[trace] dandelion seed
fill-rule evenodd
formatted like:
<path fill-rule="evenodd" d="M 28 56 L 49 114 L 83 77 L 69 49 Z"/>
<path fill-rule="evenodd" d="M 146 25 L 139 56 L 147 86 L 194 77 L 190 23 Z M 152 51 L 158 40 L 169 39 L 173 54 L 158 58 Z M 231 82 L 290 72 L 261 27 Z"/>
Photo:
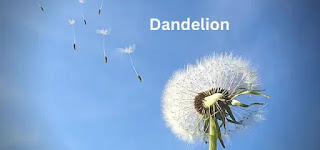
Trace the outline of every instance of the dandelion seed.
<path fill-rule="evenodd" d="M 106 55 L 107 54 L 104 54 L 105 62 L 106 64 L 108 60 L 108 59 Z"/>
<path fill-rule="evenodd" d="M 75 20 L 71 19 L 68 20 L 69 25 L 73 26 L 72 27 L 73 35 L 73 41 L 74 45 L 73 43 L 73 49 L 76 50 L 76 39 L 75 30 L 74 26 Z"/>
<path fill-rule="evenodd" d="M 40 4 L 38 0 L 35 0 L 35 1 L 41 10 L 42 11 L 44 11 L 44 7 Z"/>
<path fill-rule="evenodd" d="M 141 77 L 136 70 L 132 59 L 131 54 L 132 53 L 135 51 L 135 45 L 129 45 L 128 47 L 124 48 L 119 48 L 120 52 L 125 53 L 127 53 L 128 54 L 130 59 L 131 65 L 133 69 L 136 74 L 139 81 L 142 82 L 142 78 Z"/>
<path fill-rule="evenodd" d="M 81 4 L 82 18 L 84 22 L 85 26 L 87 23 L 87 22 L 85 18 L 84 12 L 83 5 L 85 2 L 85 0 L 79 0 L 80 4 Z"/>
<path fill-rule="evenodd" d="M 110 32 L 110 30 L 106 28 L 104 29 L 102 29 L 96 30 L 97 33 L 103 35 L 103 49 L 104 55 L 105 63 L 107 63 L 108 59 L 106 55 L 105 44 L 104 40 L 105 42 L 105 36 L 109 34 Z"/>
<path fill-rule="evenodd" d="M 104 0 L 101 0 L 101 3 L 98 13 L 100 16 L 103 6 L 103 4 Z"/>
<path fill-rule="evenodd" d="M 256 90 L 258 83 L 257 73 L 255 69 L 251 68 L 249 62 L 238 57 L 235 57 L 231 54 L 223 54 L 219 55 L 215 54 L 201 60 L 195 65 L 187 65 L 185 69 L 176 71 L 167 84 L 164 89 L 162 106 L 163 110 L 163 115 L 167 125 L 179 139 L 192 143 L 203 140 L 206 144 L 209 140 L 209 150 L 216 150 L 218 139 L 224 148 L 223 135 L 228 135 L 229 131 L 247 128 L 253 122 L 265 120 L 259 109 L 257 111 L 255 105 L 263 105 L 263 103 L 257 103 L 245 104 L 235 99 L 242 95 L 258 95 L 269 98 L 269 96 L 262 94 L 260 90 Z"/>

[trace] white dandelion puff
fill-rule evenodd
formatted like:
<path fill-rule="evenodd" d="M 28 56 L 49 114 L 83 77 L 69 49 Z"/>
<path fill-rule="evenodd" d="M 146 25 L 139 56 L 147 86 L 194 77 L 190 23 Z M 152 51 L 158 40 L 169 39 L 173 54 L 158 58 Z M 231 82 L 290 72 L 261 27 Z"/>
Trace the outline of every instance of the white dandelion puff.
<path fill-rule="evenodd" d="M 84 13 L 83 5 L 85 2 L 85 0 L 79 0 L 79 2 L 81 5 L 82 18 L 84 22 L 85 26 L 87 23 Z"/>
<path fill-rule="evenodd" d="M 235 99 L 242 95 L 258 95 L 270 98 L 256 89 L 258 85 L 258 79 L 256 70 L 251 67 L 249 62 L 238 57 L 235 57 L 231 54 L 215 54 L 201 59 L 196 65 L 187 65 L 184 69 L 176 71 L 166 85 L 164 90 L 162 106 L 163 116 L 167 126 L 171 128 L 172 132 L 180 139 L 192 143 L 201 140 L 206 143 L 209 142 L 209 150 L 216 150 L 218 139 L 224 148 L 223 134 L 227 135 L 231 128 L 235 129 L 239 126 L 247 126 L 247 122 L 262 120 L 263 117 L 260 111 L 248 110 L 248 107 L 253 108 L 253 105 L 263 105 L 263 103 L 258 103 L 244 104 Z"/>
<path fill-rule="evenodd" d="M 100 16 L 103 6 L 104 0 L 101 0 L 100 8 L 99 9 L 98 13 Z"/>
<path fill-rule="evenodd" d="M 134 65 L 131 55 L 135 50 L 135 45 L 129 45 L 128 47 L 124 48 L 118 48 L 119 51 L 123 53 L 127 53 L 129 56 L 129 60 L 130 58 L 131 65 L 133 69 L 136 74 L 139 81 L 142 82 L 142 78 L 138 73 Z"/>
<path fill-rule="evenodd" d="M 105 63 L 107 63 L 108 59 L 106 54 L 105 45 L 105 41 L 104 43 L 105 39 L 105 36 L 110 34 L 110 30 L 106 28 L 104 29 L 102 29 L 96 30 L 97 34 L 99 34 L 103 35 L 103 42 L 102 40 L 103 44 L 103 48 L 104 56 Z"/>
<path fill-rule="evenodd" d="M 129 45 L 128 47 L 124 48 L 119 48 L 120 52 L 130 54 L 134 52 L 135 50 L 135 45 Z"/>
<path fill-rule="evenodd" d="M 72 27 L 73 37 L 73 49 L 76 50 L 76 37 L 74 25 L 75 24 L 75 20 L 71 19 L 68 20 L 69 25 L 73 26 Z"/>
<path fill-rule="evenodd" d="M 75 20 L 71 19 L 68 20 L 69 25 L 73 25 L 75 22 Z"/>
<path fill-rule="evenodd" d="M 106 28 L 107 29 L 100 29 L 95 31 L 99 34 L 105 35 L 104 36 L 109 34 L 110 32 L 110 30 Z"/>

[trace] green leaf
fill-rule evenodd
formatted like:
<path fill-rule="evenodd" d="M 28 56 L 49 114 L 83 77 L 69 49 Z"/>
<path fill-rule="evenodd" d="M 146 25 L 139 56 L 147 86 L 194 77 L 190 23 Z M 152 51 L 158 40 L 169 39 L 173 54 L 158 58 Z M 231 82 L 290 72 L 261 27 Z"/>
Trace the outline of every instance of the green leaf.
<path fill-rule="evenodd" d="M 239 121 L 234 121 L 227 118 L 228 122 L 241 125 L 242 123 L 242 121 L 237 122 Z"/>
<path fill-rule="evenodd" d="M 221 136 L 221 133 L 220 128 L 217 121 L 215 121 L 216 127 L 217 129 L 216 130 L 218 135 L 217 136 L 217 137 L 219 140 L 223 148 L 225 148 L 225 146 Z"/>
<path fill-rule="evenodd" d="M 231 99 L 233 99 L 241 95 L 248 94 L 255 95 L 259 95 L 267 98 L 271 98 L 269 96 L 264 94 L 260 93 L 262 91 L 258 90 L 250 90 L 246 89 L 234 95 Z"/>
<path fill-rule="evenodd" d="M 263 105 L 263 103 L 252 103 L 248 105 L 246 104 L 244 104 L 239 101 L 233 99 L 231 102 L 231 105 L 234 106 L 245 107 L 245 108 L 249 107 L 253 105 Z"/>
<path fill-rule="evenodd" d="M 236 122 L 236 120 L 230 108 L 231 107 L 227 107 L 226 109 L 228 113 L 232 120 Z"/>

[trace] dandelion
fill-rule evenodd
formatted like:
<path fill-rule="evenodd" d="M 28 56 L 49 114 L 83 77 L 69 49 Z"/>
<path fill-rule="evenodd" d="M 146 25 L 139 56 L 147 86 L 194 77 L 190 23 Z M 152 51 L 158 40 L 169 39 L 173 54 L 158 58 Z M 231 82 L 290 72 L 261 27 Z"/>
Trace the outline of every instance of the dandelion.
<path fill-rule="evenodd" d="M 101 3 L 98 13 L 100 16 L 102 9 L 104 0 L 101 0 Z"/>
<path fill-rule="evenodd" d="M 132 53 L 135 51 L 135 45 L 129 45 L 128 47 L 124 48 L 119 48 L 120 52 L 126 53 L 128 54 L 130 59 L 131 65 L 133 69 L 136 74 L 139 81 L 142 82 L 142 78 L 141 77 L 136 70 L 132 59 L 131 54 Z"/>
<path fill-rule="evenodd" d="M 105 62 L 106 64 L 108 60 L 106 55 L 105 44 L 104 39 L 105 41 L 105 36 L 109 34 L 110 32 L 110 30 L 106 28 L 104 29 L 102 29 L 96 30 L 97 33 L 103 35 L 103 49 Z"/>
<path fill-rule="evenodd" d="M 42 11 L 44 11 L 44 7 L 40 4 L 38 0 L 35 0 L 35 1 Z"/>
<path fill-rule="evenodd" d="M 217 139 L 224 148 L 223 135 L 229 135 L 228 133 L 233 130 L 243 129 L 251 125 L 252 122 L 265 120 L 262 114 L 262 108 L 256 108 L 264 103 L 258 103 L 244 104 L 238 100 L 239 96 L 246 95 L 258 95 L 269 98 L 269 96 L 262 94 L 261 91 L 256 89 L 258 85 L 258 79 L 255 69 L 251 68 L 249 62 L 231 54 L 223 54 L 219 55 L 215 54 L 201 60 L 195 65 L 189 65 L 184 69 L 175 72 L 165 87 L 163 95 L 163 103 L 162 105 L 164 118 L 168 126 L 179 139 L 192 143 L 199 141 L 203 141 L 209 144 L 209 150 L 217 150 Z"/>
<path fill-rule="evenodd" d="M 87 24 L 84 13 L 83 5 L 85 2 L 85 0 L 79 0 L 80 4 L 81 4 L 82 18 L 84 22 L 85 26 Z"/>
<path fill-rule="evenodd" d="M 71 25 L 72 26 L 73 36 L 74 37 L 73 42 L 74 42 L 73 47 L 75 51 L 76 49 L 76 39 L 75 30 L 74 26 L 75 20 L 71 19 L 68 20 L 69 25 Z"/>

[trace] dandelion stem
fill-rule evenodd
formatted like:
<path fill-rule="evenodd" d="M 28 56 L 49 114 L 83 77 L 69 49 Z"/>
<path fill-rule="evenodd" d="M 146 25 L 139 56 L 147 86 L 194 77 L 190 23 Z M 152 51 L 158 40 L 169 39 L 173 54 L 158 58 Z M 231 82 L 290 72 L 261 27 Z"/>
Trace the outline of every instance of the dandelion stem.
<path fill-rule="evenodd" d="M 106 53 L 105 46 L 105 41 L 104 43 L 105 39 L 103 35 L 103 49 L 105 61 L 106 64 L 108 60 Z"/>
<path fill-rule="evenodd" d="M 36 0 L 35 2 L 36 2 L 39 7 L 41 7 L 40 3 Z"/>
<path fill-rule="evenodd" d="M 40 3 L 39 4 L 38 0 L 35 1 L 42 11 L 44 11 L 44 7 L 42 7 Z"/>
<path fill-rule="evenodd" d="M 83 4 L 81 3 L 82 19 L 83 19 L 85 25 L 86 25 L 86 21 L 84 13 Z"/>
<path fill-rule="evenodd" d="M 105 44 L 104 40 L 105 42 L 104 38 L 105 39 L 103 35 L 103 47 L 104 55 L 106 56 Z"/>
<path fill-rule="evenodd" d="M 73 49 L 76 50 L 76 38 L 74 25 L 72 23 L 73 36 Z"/>
<path fill-rule="evenodd" d="M 98 13 L 100 15 L 102 10 L 103 4 L 103 0 L 101 2 L 101 3 Z"/>
<path fill-rule="evenodd" d="M 76 43 L 76 37 L 75 28 L 73 24 L 72 26 L 73 35 L 74 41 L 73 39 L 74 43 Z"/>
<path fill-rule="evenodd" d="M 217 141 L 218 133 L 217 128 L 220 128 L 217 125 L 217 120 L 216 118 L 211 116 L 209 120 L 210 120 L 209 136 L 209 150 L 217 150 Z"/>
<path fill-rule="evenodd" d="M 132 58 L 130 53 L 129 52 L 129 56 L 132 67 L 138 77 L 138 73 L 135 68 L 133 62 Z"/>
<path fill-rule="evenodd" d="M 102 9 L 103 5 L 104 0 L 103 2 L 103 0 L 101 2 L 100 9 Z"/>

